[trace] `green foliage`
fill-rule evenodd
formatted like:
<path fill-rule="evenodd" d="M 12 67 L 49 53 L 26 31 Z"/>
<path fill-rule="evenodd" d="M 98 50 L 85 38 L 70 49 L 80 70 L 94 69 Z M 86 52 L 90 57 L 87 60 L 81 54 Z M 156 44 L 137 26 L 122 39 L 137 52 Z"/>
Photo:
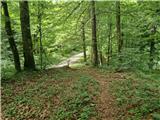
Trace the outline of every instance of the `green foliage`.
<path fill-rule="evenodd" d="M 155 70 L 160 70 L 160 8 L 159 10 L 160 2 L 158 1 L 136 1 L 126 0 L 121 2 L 121 34 L 123 41 L 123 45 L 121 53 L 118 54 L 117 49 L 118 45 L 116 29 L 115 1 L 96 1 L 97 33 L 98 52 L 102 51 L 102 56 L 104 64 L 100 66 L 110 71 L 137 71 L 137 76 L 133 76 L 121 81 L 114 82 L 112 86 L 114 95 L 117 97 L 117 102 L 120 107 L 125 108 L 128 114 L 128 119 L 141 119 L 151 114 L 155 120 L 159 119 L 159 114 L 157 109 L 160 109 L 160 93 L 159 89 L 160 83 L 160 73 Z M 2 43 L 2 58 L 1 62 L 2 74 L 2 111 L 5 117 L 9 119 L 17 119 L 17 120 L 34 118 L 41 119 L 73 119 L 86 120 L 90 118 L 90 116 L 95 115 L 95 104 L 93 101 L 93 97 L 97 95 L 98 85 L 93 78 L 82 74 L 67 70 L 61 70 L 33 72 L 22 72 L 18 74 L 15 74 L 13 56 L 9 46 L 8 37 L 5 32 L 3 9 L 1 13 L 2 15 L 1 35 Z M 49 67 L 54 64 L 56 64 L 72 55 L 82 51 L 82 43 L 81 27 L 82 20 L 85 24 L 86 48 L 91 51 L 92 44 L 91 43 L 92 36 L 91 27 L 91 20 L 89 12 L 90 8 L 90 1 L 29 1 L 30 22 L 32 37 L 34 55 L 37 69 L 40 69 L 40 54 L 42 54 L 42 60 L 43 68 Z M 7 1 L 11 20 L 11 25 L 19 53 L 22 66 L 24 62 L 23 57 L 23 48 L 20 24 L 19 7 L 19 1 Z M 42 38 L 43 50 L 40 52 L 40 37 L 38 12 L 41 13 L 42 29 Z M 74 67 L 84 67 L 85 65 L 81 60 L 80 63 L 74 65 Z M 93 56 L 89 53 L 87 60 L 87 64 L 90 65 L 89 59 Z M 151 43 L 154 39 L 154 50 L 151 52 Z M 153 70 L 149 69 L 149 64 L 153 61 Z M 53 104 L 56 100 L 61 103 L 57 104 Z M 111 47 L 112 49 L 109 54 L 108 48 Z M 111 43 L 109 45 L 109 35 L 111 39 Z M 109 62 L 107 60 L 108 56 L 110 56 Z M 47 112 L 42 110 L 46 109 L 47 107 Z M 124 117 L 123 113 L 120 117 Z M 154 26 L 157 29 L 154 31 Z M 72 79 L 76 80 L 73 83 Z M 111 30 L 109 28 L 111 23 Z M 48 113 L 49 110 L 52 113 Z"/>
<path fill-rule="evenodd" d="M 106 66 L 107 69 L 111 69 L 116 70 L 118 69 L 126 71 L 124 70 L 140 70 L 144 71 L 145 70 L 149 70 L 148 64 L 149 62 L 148 58 L 149 60 L 148 54 L 144 54 L 139 52 L 137 49 L 133 48 L 130 48 L 126 49 L 128 48 L 124 49 L 122 53 L 118 55 L 117 54 L 113 55 L 111 60 L 109 64 L 109 65 Z"/>
<path fill-rule="evenodd" d="M 154 120 L 160 120 L 160 114 L 155 113 L 152 115 Z"/>
<path fill-rule="evenodd" d="M 3 61 L 2 59 L 1 64 L 1 75 L 2 81 L 4 79 L 5 80 L 12 77 L 16 72 L 15 67 L 14 69 L 13 63 L 7 60 L 5 60 Z"/>
<path fill-rule="evenodd" d="M 112 87 L 113 95 L 116 96 L 116 99 L 119 106 L 124 109 L 124 112 L 121 113 L 121 119 L 126 119 L 128 118 L 138 120 L 146 117 L 151 113 L 155 112 L 160 109 L 160 87 L 159 89 L 160 81 L 159 77 L 160 78 L 159 74 L 155 73 L 142 73 L 142 71 L 140 76 L 140 72 L 138 73 L 137 73 L 139 77 L 134 76 L 136 75 L 131 75 L 134 73 L 130 73 L 130 74 L 131 76 L 125 80 L 117 81 L 113 82 Z M 145 74 L 145 78 L 143 77 Z M 127 113 L 124 113 L 125 112 Z"/>
<path fill-rule="evenodd" d="M 13 118 L 18 120 L 34 118 L 35 119 L 58 119 L 56 120 L 63 119 L 68 119 L 76 117 L 82 120 L 86 120 L 95 115 L 96 113 L 95 108 L 95 104 L 93 101 L 93 97 L 98 94 L 99 87 L 98 83 L 91 77 L 83 74 L 83 77 L 81 72 L 75 72 L 71 70 L 65 69 L 55 69 L 53 70 L 33 72 L 24 72 L 15 75 L 13 80 L 9 82 L 3 81 L 2 86 L 2 106 L 3 118 L 9 119 Z"/>
<path fill-rule="evenodd" d="M 2 81 L 2 105 L 3 117 L 6 118 L 10 119 L 13 118 L 18 120 L 34 118 L 39 119 L 45 119 L 42 117 L 49 117 L 47 113 L 46 113 L 43 115 L 42 115 L 44 110 L 49 109 L 50 109 L 52 103 L 53 103 L 52 98 L 62 91 L 63 91 L 65 85 L 63 84 L 51 84 L 57 81 L 56 80 L 52 75 L 48 78 L 48 74 L 47 76 L 46 73 L 40 72 L 22 72 L 24 73 L 17 74 L 15 75 L 13 80 L 11 81 Z M 59 80 L 63 78 L 63 73 L 67 74 L 69 73 L 62 72 L 61 70 L 61 77 Z M 47 105 L 50 108 L 46 108 Z M 46 102 L 47 100 L 47 104 Z"/>
<path fill-rule="evenodd" d="M 75 94 L 71 96 L 65 97 L 63 101 L 63 105 L 59 108 L 56 114 L 56 118 L 55 119 L 59 120 L 70 119 L 87 120 L 92 116 L 96 114 L 95 111 L 95 103 L 93 103 L 93 96 L 96 95 L 98 87 L 98 83 L 92 78 L 87 76 L 81 76 L 79 79 L 72 88 L 75 93 Z M 89 89 L 93 89 L 92 91 Z M 92 87 L 94 88 L 91 88 Z"/>
<path fill-rule="evenodd" d="M 148 70 L 148 66 L 150 61 L 150 42 L 153 38 L 155 42 L 155 51 L 153 57 L 154 69 L 160 69 L 160 63 L 159 59 L 160 53 L 160 45 L 159 41 L 160 35 L 160 25 L 159 8 L 160 2 L 156 1 L 147 1 L 143 2 L 137 1 L 121 1 L 121 31 L 123 42 L 122 53 L 119 55 L 117 55 L 117 45 L 118 47 L 116 33 L 115 1 L 96 1 L 97 29 L 97 41 L 99 51 L 102 51 L 102 56 L 106 59 L 102 60 L 107 64 L 107 57 L 111 56 L 110 62 L 113 66 L 113 68 L 128 69 L 136 69 Z M 74 53 L 79 53 L 82 49 L 81 21 L 85 21 L 85 25 L 86 47 L 91 49 L 91 27 L 90 23 L 91 21 L 89 13 L 89 5 L 90 5 L 88 1 L 72 1 L 68 2 L 60 1 L 55 2 L 51 1 L 35 1 L 37 2 L 30 1 L 29 4 L 31 29 L 33 46 L 36 63 L 37 68 L 40 68 L 40 44 L 39 21 L 38 14 L 40 13 L 42 17 L 42 39 L 43 49 L 42 53 L 43 63 L 43 68 L 58 63 L 62 60 Z M 8 1 L 8 6 L 11 19 L 11 25 L 13 29 L 14 33 L 14 37 L 16 41 L 18 49 L 20 54 L 21 62 L 23 65 L 23 55 L 21 35 L 20 22 L 20 16 L 16 14 L 19 13 L 19 6 L 17 1 Z M 1 34 L 2 36 L 2 60 L 7 61 L 14 61 L 9 58 L 13 58 L 9 46 L 8 41 L 8 37 L 6 36 L 3 17 L 2 18 Z M 108 39 L 109 34 L 111 38 L 112 55 L 108 55 L 109 37 Z M 153 26 L 156 26 L 156 33 L 151 33 Z M 111 30 L 109 30 L 109 24 L 112 24 Z M 123 61 L 119 62 L 119 57 L 121 57 Z M 3 10 L 1 15 L 3 16 Z"/>

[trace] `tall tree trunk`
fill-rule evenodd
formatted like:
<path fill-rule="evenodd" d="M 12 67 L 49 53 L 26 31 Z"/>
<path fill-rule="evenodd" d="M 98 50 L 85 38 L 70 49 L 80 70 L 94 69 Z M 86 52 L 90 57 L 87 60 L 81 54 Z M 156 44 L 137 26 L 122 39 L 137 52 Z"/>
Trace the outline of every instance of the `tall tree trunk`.
<path fill-rule="evenodd" d="M 13 34 L 11 27 L 11 23 L 9 14 L 8 9 L 7 2 L 6 1 L 2 1 L 2 5 L 4 10 L 5 20 L 5 28 L 8 38 L 10 46 L 11 49 L 13 54 L 14 60 L 15 69 L 18 71 L 21 71 L 20 60 L 19 55 L 16 44 L 14 39 Z"/>
<path fill-rule="evenodd" d="M 121 53 L 123 43 L 121 35 L 121 21 L 120 8 L 120 1 L 116 1 L 116 22 L 117 36 L 118 49 L 118 53 Z"/>
<path fill-rule="evenodd" d="M 102 43 L 102 38 L 100 32 L 97 32 L 97 40 L 99 41 L 98 48 L 98 52 L 99 58 L 98 56 L 99 61 L 99 65 L 102 66 L 103 64 L 103 58 L 102 45 L 103 41 Z M 98 21 L 97 22 L 98 24 Z"/>
<path fill-rule="evenodd" d="M 40 41 L 40 60 L 41 70 L 43 67 L 43 55 L 42 57 L 43 53 L 43 49 L 42 38 L 42 9 L 41 5 L 42 7 L 41 3 L 38 2 L 38 21 L 39 27 Z"/>
<path fill-rule="evenodd" d="M 34 70 L 35 68 L 35 63 L 33 54 L 32 41 L 31 37 L 30 24 L 29 10 L 28 1 L 20 1 L 20 15 L 21 27 L 22 35 L 23 45 L 24 61 L 24 69 L 29 69 Z"/>
<path fill-rule="evenodd" d="M 83 46 L 83 50 L 84 58 L 84 62 L 86 62 L 87 61 L 86 48 L 85 36 L 85 32 L 84 23 L 82 21 L 82 34 Z"/>
<path fill-rule="evenodd" d="M 96 20 L 95 5 L 95 1 L 93 1 L 95 0 L 91 1 L 91 8 L 92 22 L 92 45 L 93 59 L 92 61 L 94 66 L 98 66 L 98 53 L 97 44 L 96 29 Z"/>
<path fill-rule="evenodd" d="M 109 66 L 111 55 L 112 57 L 112 42 L 111 38 L 112 34 L 112 24 L 110 20 L 108 24 L 109 28 L 108 41 L 108 55 L 107 60 L 108 58 L 107 63 Z"/>

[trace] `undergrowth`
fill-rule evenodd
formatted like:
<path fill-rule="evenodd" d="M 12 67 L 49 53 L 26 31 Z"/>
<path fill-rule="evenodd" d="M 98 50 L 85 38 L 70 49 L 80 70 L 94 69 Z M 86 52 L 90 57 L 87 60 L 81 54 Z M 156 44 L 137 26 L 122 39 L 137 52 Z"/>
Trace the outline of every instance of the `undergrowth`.
<path fill-rule="evenodd" d="M 98 83 L 92 78 L 88 76 L 81 76 L 72 88 L 72 91 L 75 93 L 70 96 L 64 97 L 62 106 L 58 108 L 57 112 L 56 113 L 56 120 L 70 120 L 74 119 L 79 120 L 87 120 L 92 116 L 96 116 L 95 105 L 95 103 L 93 101 L 93 97 L 97 94 L 98 88 Z"/>
<path fill-rule="evenodd" d="M 70 87 L 66 84 L 69 83 L 73 83 L 72 79 L 75 74 L 74 72 L 66 71 L 68 70 L 64 70 L 58 69 L 60 70 L 52 70 L 37 72 L 32 73 L 26 72 L 19 74 L 15 75 L 11 80 L 3 81 L 2 82 L 2 113 L 3 119 L 10 119 L 21 120 L 34 118 L 35 119 L 48 119 L 50 118 L 52 113 L 55 111 L 57 105 L 58 106 L 60 102 L 58 98 L 59 95 L 63 94 L 64 91 Z"/>
<path fill-rule="evenodd" d="M 117 103 L 118 105 L 122 110 L 120 116 L 121 119 L 132 120 L 136 120 L 147 119 L 152 118 L 156 120 L 160 120 L 160 116 L 159 118 L 160 112 L 160 74 L 156 72 L 154 73 L 146 72 L 146 73 L 138 71 L 136 74 L 132 73 L 126 79 L 118 81 L 114 81 L 111 85 L 111 87 L 113 94 L 116 98 Z"/>
<path fill-rule="evenodd" d="M 95 104 L 93 101 L 93 97 L 97 94 L 98 88 L 98 83 L 92 77 L 83 75 L 83 77 L 78 71 L 74 71 L 70 69 L 52 69 L 54 70 L 41 71 L 33 72 L 35 73 L 24 72 L 21 74 L 16 74 L 13 78 L 2 82 L 2 118 L 8 120 L 6 119 L 21 120 L 28 119 L 45 120 L 43 119 L 52 120 L 63 120 L 75 118 L 81 120 L 88 120 L 92 116 L 96 115 L 95 108 Z"/>

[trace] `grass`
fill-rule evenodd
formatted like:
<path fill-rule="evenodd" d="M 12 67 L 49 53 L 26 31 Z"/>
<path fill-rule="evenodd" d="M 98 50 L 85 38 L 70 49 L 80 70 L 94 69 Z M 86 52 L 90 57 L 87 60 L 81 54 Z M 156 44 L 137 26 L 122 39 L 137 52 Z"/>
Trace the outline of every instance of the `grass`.
<path fill-rule="evenodd" d="M 97 94 L 98 84 L 92 77 L 85 75 L 81 75 L 80 71 L 69 69 L 55 69 L 51 70 L 31 73 L 27 72 L 20 73 L 14 76 L 14 79 L 10 79 L 6 81 L 2 81 L 2 117 L 6 119 L 20 120 L 27 119 L 39 119 L 56 120 L 60 120 L 76 118 L 80 120 L 86 120 L 95 115 L 96 114 L 95 109 L 95 105 L 93 101 L 93 97 Z"/>
<path fill-rule="evenodd" d="M 160 112 L 160 76 L 159 72 L 152 72 L 154 73 L 146 72 L 147 73 L 141 72 L 140 71 L 135 74 L 134 73 L 130 73 L 128 77 L 126 79 L 118 81 L 114 81 L 111 85 L 112 92 L 116 99 L 118 105 L 122 110 L 120 115 L 120 119 L 133 120 L 147 119 L 152 118 L 156 120 L 160 120 L 160 116 L 159 118 Z"/>

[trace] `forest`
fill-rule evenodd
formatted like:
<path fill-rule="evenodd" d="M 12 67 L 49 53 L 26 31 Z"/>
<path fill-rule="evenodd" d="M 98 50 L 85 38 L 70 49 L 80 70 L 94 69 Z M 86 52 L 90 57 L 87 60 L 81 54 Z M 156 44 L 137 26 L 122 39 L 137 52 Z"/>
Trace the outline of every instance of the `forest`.
<path fill-rule="evenodd" d="M 21 0 L 1 0 L 1 22 L 0 26 L 1 30 L 1 96 L 1 108 L 0 119 L 7 120 L 160 120 L 160 0 L 104 0 L 100 1 L 96 0 Z"/>

